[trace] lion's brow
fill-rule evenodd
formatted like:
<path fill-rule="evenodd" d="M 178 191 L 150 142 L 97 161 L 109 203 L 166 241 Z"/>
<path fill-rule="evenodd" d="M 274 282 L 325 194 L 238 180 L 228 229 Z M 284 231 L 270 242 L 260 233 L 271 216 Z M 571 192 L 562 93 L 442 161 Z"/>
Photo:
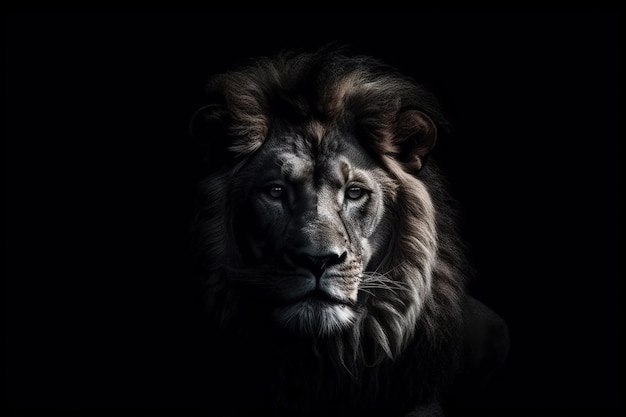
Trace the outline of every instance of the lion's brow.
<path fill-rule="evenodd" d="M 344 183 L 348 181 L 350 179 L 352 170 L 350 164 L 346 161 L 341 159 L 339 168 L 341 173 L 343 177 Z"/>
<path fill-rule="evenodd" d="M 311 176 L 314 170 L 313 163 L 299 155 L 291 153 L 284 153 L 279 155 L 278 160 L 281 170 L 281 175 L 285 178 L 292 180 L 307 178 Z"/>

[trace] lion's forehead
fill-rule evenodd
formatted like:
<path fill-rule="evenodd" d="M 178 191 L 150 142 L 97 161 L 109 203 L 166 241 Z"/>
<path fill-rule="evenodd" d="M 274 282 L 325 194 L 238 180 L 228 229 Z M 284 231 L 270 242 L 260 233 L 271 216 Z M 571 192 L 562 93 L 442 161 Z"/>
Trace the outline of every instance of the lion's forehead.
<path fill-rule="evenodd" d="M 321 157 L 314 155 L 301 155 L 290 152 L 279 152 L 276 156 L 276 161 L 280 168 L 281 176 L 294 182 L 300 182 L 314 179 L 327 181 L 339 185 L 347 182 L 358 168 L 349 158 L 341 154 L 337 154 L 330 156 Z"/>
<path fill-rule="evenodd" d="M 308 154 L 295 153 L 287 150 L 278 151 L 275 156 L 277 165 L 280 167 L 280 172 L 283 177 L 293 180 L 302 180 L 313 176 L 315 169 L 315 160 Z"/>
<path fill-rule="evenodd" d="M 271 160 L 280 168 L 280 172 L 283 177 L 296 182 L 314 179 L 328 181 L 339 186 L 344 184 L 357 175 L 357 172 L 367 172 L 379 167 L 374 161 L 366 156 L 366 152 L 350 133 L 335 132 L 331 133 L 327 130 L 327 134 L 320 138 L 297 134 L 276 135 L 269 139 L 266 147 L 265 158 Z"/>

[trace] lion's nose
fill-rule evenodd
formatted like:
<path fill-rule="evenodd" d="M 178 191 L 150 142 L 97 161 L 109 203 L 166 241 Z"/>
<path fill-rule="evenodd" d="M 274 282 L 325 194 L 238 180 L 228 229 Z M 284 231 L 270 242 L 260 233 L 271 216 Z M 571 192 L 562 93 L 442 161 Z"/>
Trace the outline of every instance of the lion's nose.
<path fill-rule="evenodd" d="M 341 253 L 337 252 L 332 252 L 322 255 L 315 255 L 304 252 L 296 252 L 290 255 L 290 257 L 294 263 L 309 270 L 318 278 L 319 278 L 328 267 L 343 263 L 347 256 L 347 252 L 345 251 Z"/>

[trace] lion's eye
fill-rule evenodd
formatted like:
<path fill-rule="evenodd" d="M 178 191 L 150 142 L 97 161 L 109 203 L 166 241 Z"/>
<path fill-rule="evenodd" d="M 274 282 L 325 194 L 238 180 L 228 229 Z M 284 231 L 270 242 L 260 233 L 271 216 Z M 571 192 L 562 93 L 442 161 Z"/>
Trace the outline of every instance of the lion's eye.
<path fill-rule="evenodd" d="M 284 193 L 284 187 L 280 185 L 271 185 L 266 188 L 266 191 L 267 195 L 274 199 L 281 199 Z"/>
<path fill-rule="evenodd" d="M 365 195 L 365 191 L 363 188 L 356 186 L 351 186 L 346 190 L 346 194 L 347 198 L 354 200 L 360 199 L 361 198 Z"/>

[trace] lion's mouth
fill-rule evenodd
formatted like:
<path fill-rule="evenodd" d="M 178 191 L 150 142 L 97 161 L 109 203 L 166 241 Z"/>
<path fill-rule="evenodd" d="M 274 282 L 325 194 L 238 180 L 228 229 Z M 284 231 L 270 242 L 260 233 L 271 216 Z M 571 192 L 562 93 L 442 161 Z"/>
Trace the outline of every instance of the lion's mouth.
<path fill-rule="evenodd" d="M 344 307 L 350 306 L 354 306 L 354 302 L 347 298 L 343 298 L 335 296 L 324 291 L 319 289 L 316 289 L 301 296 L 292 299 L 286 300 L 286 304 L 292 305 L 304 302 L 308 302 L 325 304 L 338 305 Z"/>

